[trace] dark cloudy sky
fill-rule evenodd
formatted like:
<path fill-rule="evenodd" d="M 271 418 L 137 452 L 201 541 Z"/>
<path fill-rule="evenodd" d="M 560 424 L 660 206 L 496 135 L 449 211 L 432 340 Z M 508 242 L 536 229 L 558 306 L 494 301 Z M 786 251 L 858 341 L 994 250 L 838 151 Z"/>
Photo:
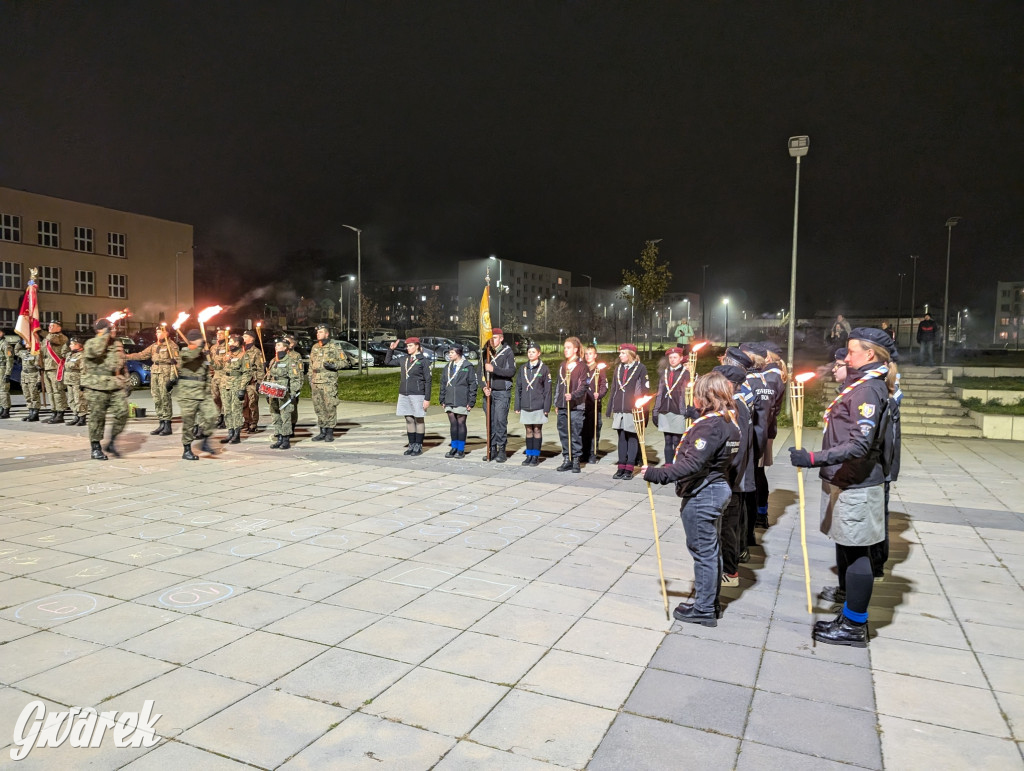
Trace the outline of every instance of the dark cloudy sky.
<path fill-rule="evenodd" d="M 919 254 L 918 299 L 941 300 L 948 216 L 965 218 L 953 234 L 953 304 L 993 305 L 995 280 L 1024 279 L 1024 63 L 1024 3 L 932 0 L 872 2 L 516 2 L 317 2 L 37 2 L 0 4 L 0 69 L 5 97 L 0 113 L 0 184 L 193 223 L 199 247 L 227 249 L 260 262 L 273 262 L 289 249 L 318 248 L 339 252 L 339 273 L 354 241 L 341 222 L 363 227 L 366 275 L 454 273 L 456 259 L 492 254 L 591 273 L 596 285 L 613 285 L 649 238 L 660 238 L 679 290 L 700 289 L 701 264 L 709 264 L 709 290 L 746 298 L 748 307 L 779 308 L 788 302 L 794 171 L 785 143 L 792 134 L 812 137 L 801 175 L 800 302 L 819 307 L 895 306 L 899 271 L 911 271 L 910 254 Z"/>

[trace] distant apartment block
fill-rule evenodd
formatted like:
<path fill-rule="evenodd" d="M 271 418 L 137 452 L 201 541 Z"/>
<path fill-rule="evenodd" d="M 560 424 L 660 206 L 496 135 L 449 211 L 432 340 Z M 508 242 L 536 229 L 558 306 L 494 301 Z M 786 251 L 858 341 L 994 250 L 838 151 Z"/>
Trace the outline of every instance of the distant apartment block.
<path fill-rule="evenodd" d="M 1021 327 L 1024 323 L 1024 281 L 1009 281 L 1007 282 L 997 282 L 993 343 L 1000 345 L 1011 343 L 1018 344 Z"/>

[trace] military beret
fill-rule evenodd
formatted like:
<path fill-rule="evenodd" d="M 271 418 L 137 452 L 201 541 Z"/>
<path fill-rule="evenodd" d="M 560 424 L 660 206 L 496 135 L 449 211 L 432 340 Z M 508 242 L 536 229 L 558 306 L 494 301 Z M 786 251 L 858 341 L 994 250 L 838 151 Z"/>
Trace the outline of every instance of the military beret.
<path fill-rule="evenodd" d="M 62 326 L 62 322 L 58 319 L 53 319 L 48 322 L 48 325 L 51 325 Z"/>
<path fill-rule="evenodd" d="M 493 336 L 499 336 L 499 335 L 503 336 L 503 331 L 501 328 L 495 327 L 491 329 L 492 335 Z"/>
<path fill-rule="evenodd" d="M 759 342 L 743 342 L 739 347 L 741 351 L 752 353 L 763 358 L 767 356 L 768 350 L 766 344 Z"/>
<path fill-rule="evenodd" d="M 628 343 L 624 343 L 619 345 L 619 351 L 630 351 L 637 354 L 637 349 L 635 345 Z"/>
<path fill-rule="evenodd" d="M 112 325 L 109 320 L 105 318 L 101 318 L 94 323 L 94 329 L 98 331 L 110 328 Z"/>
<path fill-rule="evenodd" d="M 731 347 L 726 350 L 726 356 L 736 362 L 740 366 L 748 369 L 753 366 L 753 361 L 739 348 Z"/>
<path fill-rule="evenodd" d="M 70 344 L 79 344 L 79 345 L 83 344 L 83 342 L 81 338 L 76 336 L 70 338 L 69 343 Z"/>
<path fill-rule="evenodd" d="M 872 343 L 886 349 L 890 355 L 890 358 L 894 361 L 898 361 L 898 352 L 894 341 L 887 331 L 877 328 L 859 327 L 852 330 L 849 336 L 849 340 L 857 340 Z"/>
<path fill-rule="evenodd" d="M 848 350 L 845 346 L 836 350 L 834 354 L 834 359 L 837 361 L 844 361 L 848 353 Z"/>
<path fill-rule="evenodd" d="M 279 345 L 277 344 L 288 346 L 290 341 L 285 337 L 279 337 L 274 340 L 275 345 Z"/>
<path fill-rule="evenodd" d="M 668 348 L 665 352 L 666 357 L 667 356 L 674 353 L 680 355 L 680 356 L 684 355 L 683 349 L 679 347 Z"/>
<path fill-rule="evenodd" d="M 245 336 L 251 337 L 255 339 L 256 337 L 256 333 L 252 330 L 248 329 L 241 333 Z"/>
<path fill-rule="evenodd" d="M 203 336 L 201 331 L 197 329 L 192 329 L 187 333 L 186 338 L 191 342 L 197 342 L 203 340 Z"/>
<path fill-rule="evenodd" d="M 712 370 L 721 374 L 732 383 L 738 385 L 743 383 L 746 378 L 746 371 L 740 367 L 729 365 L 718 365 Z"/>
<path fill-rule="evenodd" d="M 317 325 L 316 324 L 315 330 L 318 331 L 322 329 L 327 331 L 329 332 L 330 330 L 327 324 L 322 323 Z"/>

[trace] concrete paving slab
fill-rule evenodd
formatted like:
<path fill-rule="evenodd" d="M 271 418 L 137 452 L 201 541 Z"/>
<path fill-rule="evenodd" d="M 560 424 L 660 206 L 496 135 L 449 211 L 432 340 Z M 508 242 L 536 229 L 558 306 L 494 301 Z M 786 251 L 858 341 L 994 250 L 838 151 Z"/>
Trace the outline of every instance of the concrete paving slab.
<path fill-rule="evenodd" d="M 123 768 L 133 771 L 163 771 L 169 768 L 200 768 L 206 771 L 240 771 L 251 766 L 177 742 L 168 742 L 152 750 Z"/>
<path fill-rule="evenodd" d="M 1018 745 L 1009 740 L 915 721 L 893 716 L 880 715 L 878 721 L 885 748 L 885 767 L 897 769 L 922 767 L 955 771 L 966 768 L 996 768 L 1005 769 L 1022 768 L 1023 763 Z"/>
<path fill-rule="evenodd" d="M 149 657 L 113 648 L 104 648 L 27 678 L 16 681 L 17 687 L 67 705 L 78 706 L 92 706 L 174 669 L 172 665 Z"/>
<path fill-rule="evenodd" d="M 564 767 L 538 761 L 498 750 L 468 741 L 459 741 L 444 757 L 437 765 L 433 767 L 434 771 L 478 771 L 478 769 L 499 769 L 503 771 L 555 771 Z"/>
<path fill-rule="evenodd" d="M 411 665 L 390 659 L 337 648 L 332 648 L 276 681 L 274 687 L 293 694 L 355 710 L 375 698 L 412 669 Z"/>
<path fill-rule="evenodd" d="M 741 738 L 743 734 L 753 693 L 751 688 L 657 670 L 646 670 L 623 708 L 629 712 L 703 730 L 711 729 L 720 734 Z"/>
<path fill-rule="evenodd" d="M 518 688 L 564 699 L 569 699 L 594 706 L 617 710 L 621 707 L 644 671 L 642 667 L 553 649 L 529 671 L 518 683 Z"/>
<path fill-rule="evenodd" d="M 243 682 L 259 685 L 266 685 L 311 660 L 326 650 L 326 646 L 306 641 L 260 631 L 256 631 L 192 662 L 191 667 Z"/>
<path fill-rule="evenodd" d="M 589 771 L 619 771 L 627 768 L 631 771 L 662 771 L 668 768 L 692 768 L 729 770 L 733 768 L 739 743 L 737 739 L 661 721 L 623 713 L 618 716 L 588 767 Z M 760 765 L 761 770 L 770 766 Z"/>
<path fill-rule="evenodd" d="M 547 651 L 546 647 L 465 631 L 423 662 L 424 666 L 491 682 L 510 685 L 518 682 Z"/>
<path fill-rule="evenodd" d="M 753 687 L 756 681 L 763 653 L 761 649 L 690 636 L 672 634 L 667 636 L 649 664 L 650 668 L 686 675 L 711 679 L 743 686 Z"/>
<path fill-rule="evenodd" d="M 155 657 L 179 665 L 186 664 L 249 633 L 248 629 L 217 621 L 198 617 L 180 617 L 167 625 L 129 639 L 119 644 L 122 649 Z"/>

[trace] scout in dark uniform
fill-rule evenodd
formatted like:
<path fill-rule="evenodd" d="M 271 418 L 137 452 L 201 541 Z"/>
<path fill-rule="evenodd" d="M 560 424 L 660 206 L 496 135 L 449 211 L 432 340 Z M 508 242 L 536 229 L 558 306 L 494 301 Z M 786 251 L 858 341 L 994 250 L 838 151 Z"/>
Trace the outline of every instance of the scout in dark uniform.
<path fill-rule="evenodd" d="M 648 467 L 643 470 L 645 481 L 664 484 L 675 481 L 677 494 L 683 499 L 681 514 L 688 549 L 693 560 L 695 598 L 693 604 L 681 604 L 674 610 L 674 617 L 681 621 L 715 627 L 720 613 L 718 599 L 722 570 L 718 529 L 721 517 L 732 496 L 732 489 L 729 481 L 734 459 L 740 445 L 740 436 L 731 385 L 721 373 L 712 372 L 697 379 L 694 390 L 694 403 L 700 415 L 684 433 L 676 452 L 673 465 L 665 468 Z"/>
<path fill-rule="evenodd" d="M 821 510 L 821 529 L 835 541 L 841 596 L 833 599 L 845 601 L 839 614 L 833 621 L 815 623 L 813 638 L 824 643 L 866 648 L 868 608 L 874 583 L 869 549 L 884 539 L 884 457 L 885 431 L 882 425 L 891 395 L 895 393 L 896 366 L 891 360 L 895 347 L 887 333 L 879 329 L 857 328 L 850 332 L 846 361 L 848 373 L 845 386 L 825 411 L 822 447 L 820 451 L 790 448 L 791 463 L 799 467 L 819 467 L 822 481 Z"/>
<path fill-rule="evenodd" d="M 485 354 L 485 363 L 481 374 L 485 397 L 484 404 L 485 414 L 490 426 L 490 447 L 484 457 L 485 461 L 495 460 L 501 464 L 507 460 L 506 450 L 508 414 L 511 400 L 512 382 L 516 369 L 513 349 L 503 344 L 503 331 L 499 328 L 493 328 L 490 342 L 492 349 L 489 355 Z"/>
<path fill-rule="evenodd" d="M 417 457 L 422 453 L 425 430 L 425 414 L 428 407 L 432 388 L 432 373 L 430 363 L 422 354 L 419 337 L 410 337 L 405 340 L 408 355 L 400 364 L 400 383 L 396 414 L 405 417 L 409 447 L 403 454 Z M 392 342 L 385 358 L 385 364 L 389 365 L 394 361 L 393 353 L 398 344 L 397 340 Z"/>
<path fill-rule="evenodd" d="M 476 374 L 473 367 L 464 357 L 464 349 L 460 344 L 449 348 L 449 362 L 445 367 L 441 375 L 439 401 L 447 414 L 450 423 L 451 448 L 444 457 L 464 458 L 467 433 L 467 416 L 476 403 L 478 386 Z"/>
<path fill-rule="evenodd" d="M 611 381 L 607 414 L 612 420 L 613 428 L 618 432 L 618 459 L 617 470 L 612 479 L 632 480 L 634 468 L 639 464 L 640 448 L 632 411 L 637 400 L 648 395 L 650 386 L 646 368 L 638 359 L 636 347 L 627 343 L 619 346 L 620 362 L 617 366 Z"/>
<path fill-rule="evenodd" d="M 768 508 L 769 488 L 764 468 L 773 465 L 773 440 L 777 433 L 777 418 L 785 397 L 788 372 L 778 353 L 773 354 L 771 348 L 779 350 L 772 342 L 742 343 L 740 347 L 753 361 L 752 371 L 747 375 L 751 390 L 758 396 L 757 419 L 764 420 L 763 444 L 755 470 L 756 492 L 756 508 L 755 527 L 769 527 Z"/>
<path fill-rule="evenodd" d="M 751 378 L 749 370 L 754 366 L 754 362 L 748 354 L 738 348 L 733 347 L 727 349 L 725 354 L 719 358 L 721 365 L 739 367 L 748 373 L 739 390 L 750 410 L 754 436 L 752 443 L 753 460 L 755 467 L 761 456 L 761 446 L 758 442 L 768 422 L 768 414 L 769 402 L 761 400 L 755 386 L 763 383 L 757 375 Z M 741 552 L 746 552 L 749 546 L 756 545 L 755 525 L 757 504 L 755 488 L 751 488 L 749 492 L 743 492 L 743 506 L 741 528 L 742 537 Z M 761 428 L 761 434 L 757 433 L 759 424 Z"/>
<path fill-rule="evenodd" d="M 540 359 L 540 347 L 535 343 L 530 343 L 527 350 L 528 361 L 520 369 L 515 380 L 515 411 L 525 429 L 526 435 L 525 459 L 521 464 L 535 466 L 539 464 L 542 441 L 542 425 L 547 422 L 552 403 L 551 380 L 549 368 Z"/>
<path fill-rule="evenodd" d="M 582 435 L 582 426 L 585 414 L 586 388 L 585 365 L 580 358 L 582 343 L 577 337 L 570 337 L 565 340 L 563 348 L 564 358 L 558 370 L 554 403 L 557 413 L 557 424 L 562 448 L 563 462 L 556 470 L 580 473 L 580 463 L 583 450 Z"/>
<path fill-rule="evenodd" d="M 659 385 L 652 412 L 653 421 L 664 434 L 664 465 L 668 466 L 672 464 L 676 447 L 686 427 L 685 408 L 685 395 L 687 385 L 690 381 L 689 369 L 683 365 L 683 348 L 674 347 L 666 350 L 666 359 L 660 369 Z"/>
<path fill-rule="evenodd" d="M 734 587 L 739 585 L 738 564 L 742 561 L 744 494 L 753 494 L 755 488 L 753 454 L 753 431 L 749 407 L 741 389 L 746 379 L 746 371 L 740 367 L 720 365 L 712 370 L 723 375 L 734 386 L 733 401 L 737 416 L 737 425 L 740 431 L 740 446 L 730 473 L 732 495 L 722 517 L 720 536 L 723 568 L 722 586 Z"/>
<path fill-rule="evenodd" d="M 599 462 L 598 449 L 603 420 L 602 411 L 602 401 L 608 390 L 608 379 L 605 373 L 605 365 L 597 360 L 597 348 L 593 345 L 588 345 L 585 350 L 584 359 L 586 365 L 585 378 L 587 383 L 586 404 L 582 435 L 582 440 L 585 458 L 584 463 L 595 464 Z"/>

